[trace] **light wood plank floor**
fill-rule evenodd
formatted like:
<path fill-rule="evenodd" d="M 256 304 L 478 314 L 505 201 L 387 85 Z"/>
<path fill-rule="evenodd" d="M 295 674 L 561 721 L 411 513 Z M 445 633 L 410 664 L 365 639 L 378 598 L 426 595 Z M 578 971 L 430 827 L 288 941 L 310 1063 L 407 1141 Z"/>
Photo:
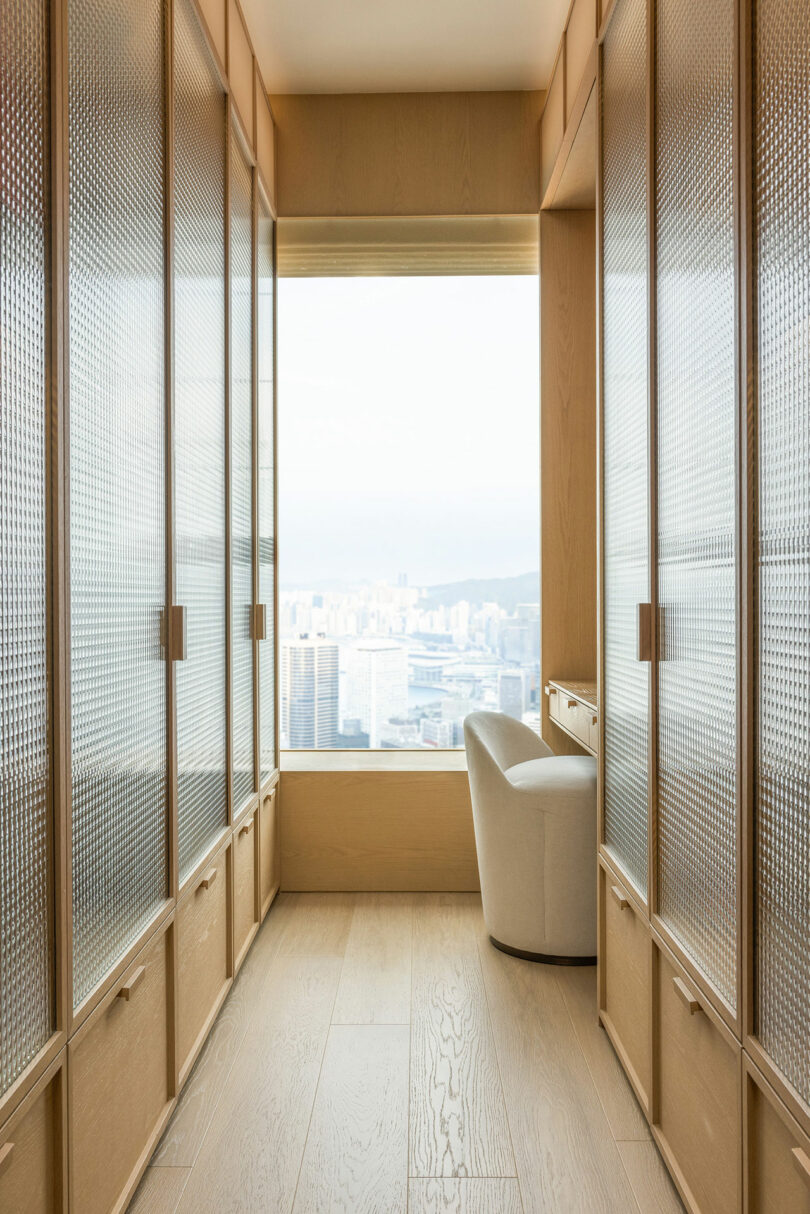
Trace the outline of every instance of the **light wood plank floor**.
<path fill-rule="evenodd" d="M 139 1214 L 332 1214 L 679 1214 L 681 1205 L 606 1036 L 596 1022 L 595 969 L 540 966 L 503 955 L 488 943 L 478 894 L 300 894 L 281 894 L 253 945 L 129 1209 Z"/>

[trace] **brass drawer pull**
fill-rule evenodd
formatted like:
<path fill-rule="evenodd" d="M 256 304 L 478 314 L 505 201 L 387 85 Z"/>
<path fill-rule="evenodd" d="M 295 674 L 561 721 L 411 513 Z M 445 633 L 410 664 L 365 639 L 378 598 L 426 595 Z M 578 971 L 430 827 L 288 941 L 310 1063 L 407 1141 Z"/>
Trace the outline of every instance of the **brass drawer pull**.
<path fill-rule="evenodd" d="M 242 825 L 239 831 L 239 838 L 249 833 L 253 828 L 254 823 L 252 817 Z"/>
<path fill-rule="evenodd" d="M 810 1187 L 810 1159 L 803 1149 L 797 1147 L 792 1149 L 793 1160 L 796 1167 L 806 1184 Z"/>
<path fill-rule="evenodd" d="M 146 971 L 146 967 L 141 964 L 134 972 L 126 983 L 122 986 L 118 992 L 118 998 L 122 998 L 126 1001 L 130 1001 L 133 994 L 142 981 Z"/>
<path fill-rule="evenodd" d="M 214 866 L 200 881 L 198 888 L 208 890 L 215 880 L 217 876 L 218 869 Z"/>
<path fill-rule="evenodd" d="M 680 977 L 674 977 L 673 982 L 676 993 L 684 1003 L 692 1016 L 696 1013 L 702 1011 L 701 1005 L 697 999 Z"/>
<path fill-rule="evenodd" d="M 612 885 L 610 888 L 613 896 L 618 905 L 620 910 L 628 909 L 630 905 L 629 901 L 620 888 L 616 885 Z"/>
<path fill-rule="evenodd" d="M 14 1147 L 14 1142 L 5 1142 L 0 1148 L 0 1174 L 10 1162 L 11 1157 Z"/>

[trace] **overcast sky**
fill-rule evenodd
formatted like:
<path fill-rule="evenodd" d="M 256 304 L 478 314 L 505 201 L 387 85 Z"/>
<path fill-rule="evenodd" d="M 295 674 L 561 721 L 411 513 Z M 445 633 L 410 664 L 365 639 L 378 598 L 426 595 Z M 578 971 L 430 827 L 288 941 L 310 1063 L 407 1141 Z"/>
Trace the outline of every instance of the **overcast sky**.
<path fill-rule="evenodd" d="M 521 574 L 539 568 L 539 290 L 535 276 L 514 277 L 279 279 L 279 401 L 280 581 L 287 586 L 395 578 L 404 571 L 412 585 Z"/>

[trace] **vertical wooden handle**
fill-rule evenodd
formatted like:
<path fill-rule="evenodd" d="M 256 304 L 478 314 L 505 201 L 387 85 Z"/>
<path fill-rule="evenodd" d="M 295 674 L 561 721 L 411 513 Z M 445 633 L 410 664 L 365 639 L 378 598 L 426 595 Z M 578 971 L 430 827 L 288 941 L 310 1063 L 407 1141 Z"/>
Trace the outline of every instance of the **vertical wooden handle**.
<path fill-rule="evenodd" d="M 618 905 L 620 910 L 628 909 L 630 905 L 629 901 L 621 889 L 621 888 L 616 885 L 612 885 L 610 888 L 611 893 Z"/>
<path fill-rule="evenodd" d="M 14 1146 L 14 1142 L 5 1142 L 0 1148 L 0 1174 L 10 1162 Z"/>
<path fill-rule="evenodd" d="M 253 640 L 260 641 L 267 639 L 267 608 L 265 604 L 254 604 L 253 611 Z"/>
<path fill-rule="evenodd" d="M 652 605 L 648 603 L 638 603 L 637 608 L 637 660 L 641 662 L 650 662 L 652 658 Z"/>
<path fill-rule="evenodd" d="M 174 605 L 170 608 L 169 619 L 169 661 L 186 661 L 187 651 L 186 609 L 183 605 Z"/>
<path fill-rule="evenodd" d="M 119 989 L 117 997 L 129 1001 L 135 991 L 142 981 L 146 971 L 146 967 L 141 964 L 133 973 L 124 985 Z"/>
<path fill-rule="evenodd" d="M 687 1007 L 691 1016 L 702 1011 L 701 1005 L 693 993 L 686 984 L 680 977 L 675 977 L 672 981 L 677 994 Z"/>
<path fill-rule="evenodd" d="M 208 890 L 215 880 L 217 876 L 218 869 L 214 866 L 200 881 L 198 888 Z"/>
<path fill-rule="evenodd" d="M 796 1168 L 802 1177 L 806 1185 L 810 1186 L 810 1158 L 804 1150 L 798 1147 L 792 1149 L 792 1156 Z"/>

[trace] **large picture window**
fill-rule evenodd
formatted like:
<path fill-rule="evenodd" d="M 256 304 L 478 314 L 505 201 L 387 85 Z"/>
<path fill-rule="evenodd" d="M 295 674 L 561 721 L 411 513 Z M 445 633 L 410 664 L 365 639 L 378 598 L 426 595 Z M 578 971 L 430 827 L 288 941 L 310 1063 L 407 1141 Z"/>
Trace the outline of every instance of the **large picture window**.
<path fill-rule="evenodd" d="M 533 272 L 312 275 L 285 277 L 280 223 L 279 344 L 284 353 L 279 370 L 280 561 L 281 745 L 285 748 L 451 748 L 463 745 L 462 719 L 477 708 L 503 711 L 539 728 L 539 329 L 537 277 Z"/>

